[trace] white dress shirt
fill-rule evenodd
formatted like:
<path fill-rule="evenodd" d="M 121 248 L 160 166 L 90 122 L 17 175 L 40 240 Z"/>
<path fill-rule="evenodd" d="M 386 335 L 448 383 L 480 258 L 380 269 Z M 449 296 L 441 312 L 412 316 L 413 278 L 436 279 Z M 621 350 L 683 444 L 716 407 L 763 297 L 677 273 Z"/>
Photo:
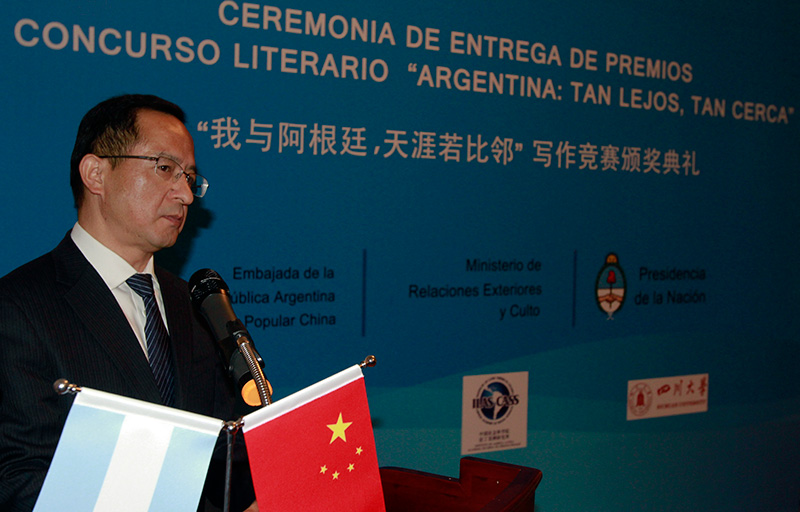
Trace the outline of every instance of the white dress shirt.
<path fill-rule="evenodd" d="M 113 294 L 137 337 L 142 349 L 147 357 L 147 345 L 145 335 L 146 313 L 143 299 L 127 285 L 126 280 L 138 272 L 127 261 L 94 238 L 76 222 L 71 232 L 71 238 L 78 248 L 99 274 Z M 152 275 L 155 295 L 164 324 L 169 330 L 165 315 L 165 311 L 158 281 L 154 273 L 154 261 L 152 256 L 146 266 L 143 273 L 148 273 Z"/>

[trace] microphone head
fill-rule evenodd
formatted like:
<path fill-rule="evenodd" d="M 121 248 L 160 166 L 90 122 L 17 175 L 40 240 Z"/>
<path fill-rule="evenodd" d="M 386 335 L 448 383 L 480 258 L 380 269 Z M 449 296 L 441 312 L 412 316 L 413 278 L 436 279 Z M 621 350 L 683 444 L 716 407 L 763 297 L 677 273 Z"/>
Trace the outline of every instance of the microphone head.
<path fill-rule="evenodd" d="M 193 305 L 197 307 L 211 294 L 216 293 L 229 294 L 229 288 L 219 274 L 211 269 L 200 269 L 193 274 L 189 281 L 189 289 Z"/>

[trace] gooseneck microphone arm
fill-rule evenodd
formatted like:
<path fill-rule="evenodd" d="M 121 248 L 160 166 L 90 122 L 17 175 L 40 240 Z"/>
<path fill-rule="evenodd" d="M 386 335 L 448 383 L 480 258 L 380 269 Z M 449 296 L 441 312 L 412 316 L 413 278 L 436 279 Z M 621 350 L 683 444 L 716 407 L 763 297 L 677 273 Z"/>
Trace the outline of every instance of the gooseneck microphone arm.
<path fill-rule="evenodd" d="M 259 358 L 248 335 L 246 330 L 238 318 L 233 322 L 229 322 L 228 326 L 230 330 L 235 331 L 230 334 L 234 339 L 241 354 L 245 361 L 256 386 L 262 405 L 270 405 L 272 402 L 270 388 L 261 366 L 259 363 Z"/>
<path fill-rule="evenodd" d="M 262 405 L 270 405 L 272 402 L 271 395 L 267 381 L 262 369 L 258 363 L 254 350 L 251 345 L 250 341 L 242 337 L 237 340 L 241 352 L 247 363 L 256 385 Z"/>

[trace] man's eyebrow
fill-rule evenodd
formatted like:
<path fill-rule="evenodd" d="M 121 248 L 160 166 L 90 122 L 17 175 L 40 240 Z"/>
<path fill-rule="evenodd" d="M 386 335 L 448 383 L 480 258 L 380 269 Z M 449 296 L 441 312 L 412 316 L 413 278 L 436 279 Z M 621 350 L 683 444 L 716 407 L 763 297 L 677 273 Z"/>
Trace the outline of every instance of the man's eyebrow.
<path fill-rule="evenodd" d="M 157 156 L 169 158 L 175 162 L 180 163 L 180 162 L 178 157 L 170 153 L 161 151 L 163 152 L 157 153 Z M 197 174 L 198 168 L 194 164 L 184 168 L 187 172 L 190 171 Z"/>

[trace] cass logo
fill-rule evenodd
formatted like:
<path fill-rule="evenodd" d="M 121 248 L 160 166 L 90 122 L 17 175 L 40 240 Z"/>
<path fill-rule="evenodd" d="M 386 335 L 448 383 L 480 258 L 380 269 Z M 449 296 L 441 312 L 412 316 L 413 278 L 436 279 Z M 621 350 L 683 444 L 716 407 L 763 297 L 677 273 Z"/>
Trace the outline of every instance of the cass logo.
<path fill-rule="evenodd" d="M 515 393 L 510 383 L 506 379 L 496 376 L 488 379 L 482 384 L 478 390 L 477 395 L 472 401 L 472 406 L 482 421 L 488 424 L 496 424 L 501 423 L 507 419 L 513 410 L 514 406 L 519 404 L 519 395 Z"/>

